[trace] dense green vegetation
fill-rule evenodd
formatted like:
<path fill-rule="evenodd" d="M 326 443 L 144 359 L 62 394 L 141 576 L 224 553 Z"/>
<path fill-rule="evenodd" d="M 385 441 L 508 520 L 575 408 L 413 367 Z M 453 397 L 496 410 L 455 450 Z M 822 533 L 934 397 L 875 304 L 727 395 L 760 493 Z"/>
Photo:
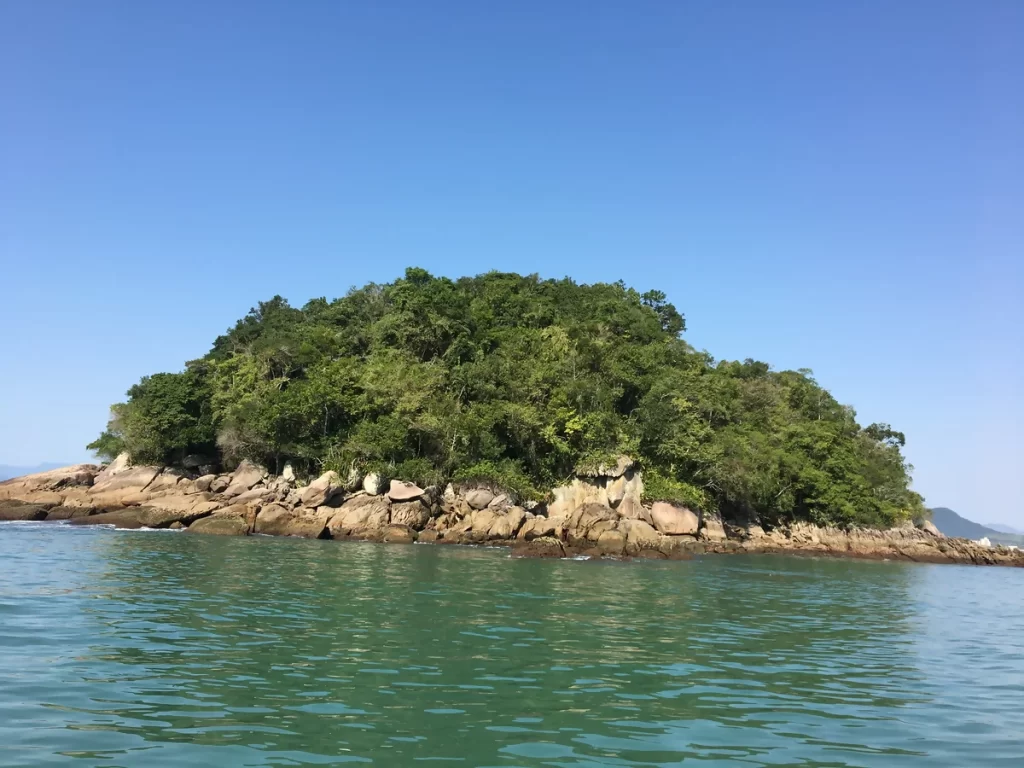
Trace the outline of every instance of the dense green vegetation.
<path fill-rule="evenodd" d="M 89 447 L 108 457 L 126 448 L 136 461 L 173 463 L 192 453 L 217 455 L 228 464 L 246 457 L 278 470 L 286 461 L 311 473 L 332 467 L 345 474 L 352 465 L 426 483 L 484 478 L 528 496 L 538 496 L 579 469 L 624 452 L 641 462 L 649 497 L 677 500 L 732 516 L 755 513 L 768 524 L 801 518 L 821 523 L 887 525 L 922 513 L 921 498 L 910 490 L 901 434 L 884 425 L 859 426 L 852 409 L 837 402 L 804 371 L 775 372 L 759 361 L 718 362 L 683 341 L 684 319 L 658 290 L 641 294 L 621 283 L 586 285 L 499 272 L 452 281 L 410 268 L 402 280 L 355 289 L 335 302 L 317 298 L 298 310 L 279 297 L 262 303 L 216 341 L 207 356 L 187 364 L 184 372 L 151 375 L 129 390 L 127 402 L 113 406 L 109 429 Z"/>

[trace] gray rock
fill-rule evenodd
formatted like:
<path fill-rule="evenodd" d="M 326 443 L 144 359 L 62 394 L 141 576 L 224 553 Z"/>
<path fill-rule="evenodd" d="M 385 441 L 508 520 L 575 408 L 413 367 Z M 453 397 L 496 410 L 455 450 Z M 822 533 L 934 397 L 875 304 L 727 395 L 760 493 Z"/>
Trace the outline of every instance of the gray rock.
<path fill-rule="evenodd" d="M 363 478 L 362 485 L 364 491 L 371 496 L 383 495 L 385 484 L 384 480 L 379 473 L 372 472 L 368 474 Z"/>

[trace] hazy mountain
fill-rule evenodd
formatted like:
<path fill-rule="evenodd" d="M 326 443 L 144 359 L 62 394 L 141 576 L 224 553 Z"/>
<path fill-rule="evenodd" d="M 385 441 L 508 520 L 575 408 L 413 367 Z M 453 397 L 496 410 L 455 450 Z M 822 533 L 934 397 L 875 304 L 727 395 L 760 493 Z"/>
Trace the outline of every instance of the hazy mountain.
<path fill-rule="evenodd" d="M 1024 535 L 1024 531 L 1012 527 L 1007 525 L 995 523 L 986 524 L 986 527 L 1002 533 Z"/>
<path fill-rule="evenodd" d="M 941 532 L 948 536 L 965 538 L 976 540 L 983 538 L 987 538 L 994 543 L 1014 544 L 1020 546 L 1024 545 L 1024 535 L 1010 533 L 976 523 L 961 516 L 949 508 L 938 507 L 931 509 L 932 521 Z"/>
<path fill-rule="evenodd" d="M 0 465 L 0 481 L 57 468 L 69 465 L 66 463 L 44 463 L 34 466 L 26 466 Z"/>

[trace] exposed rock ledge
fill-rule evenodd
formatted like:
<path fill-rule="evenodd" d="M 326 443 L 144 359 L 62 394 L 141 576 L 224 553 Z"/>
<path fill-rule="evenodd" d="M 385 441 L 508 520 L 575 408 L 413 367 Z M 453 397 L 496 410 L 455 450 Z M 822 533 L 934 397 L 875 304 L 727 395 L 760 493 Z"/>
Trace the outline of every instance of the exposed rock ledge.
<path fill-rule="evenodd" d="M 231 474 L 194 476 L 180 469 L 130 465 L 122 458 L 107 466 L 78 465 L 0 482 L 0 520 L 67 521 L 71 524 L 109 524 L 124 528 L 185 528 L 188 533 L 231 535 L 259 534 L 395 542 L 425 542 L 511 546 L 514 555 L 560 557 L 579 555 L 625 558 L 679 559 L 702 553 L 791 553 L 924 562 L 1024 566 L 1024 551 L 944 537 L 930 525 L 885 530 L 843 530 L 799 524 L 766 532 L 758 525 L 724 525 L 721 520 L 670 504 L 642 505 L 642 477 L 627 463 L 596 471 L 554 491 L 552 504 L 528 509 L 492 488 L 474 487 L 425 488 L 376 475 L 342 478 L 330 471 L 305 486 L 298 485 L 290 468 L 276 478 L 257 466 L 244 462 Z"/>

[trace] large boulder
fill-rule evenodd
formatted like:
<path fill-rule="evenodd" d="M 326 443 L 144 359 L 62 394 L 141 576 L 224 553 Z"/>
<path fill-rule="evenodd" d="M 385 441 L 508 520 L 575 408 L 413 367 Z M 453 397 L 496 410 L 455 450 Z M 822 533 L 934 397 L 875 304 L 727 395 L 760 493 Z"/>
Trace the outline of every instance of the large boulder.
<path fill-rule="evenodd" d="M 209 487 L 210 492 L 218 494 L 222 494 L 231 484 L 231 475 L 221 475 L 219 476 L 215 476 Z"/>
<path fill-rule="evenodd" d="M 390 521 L 392 525 L 403 525 L 415 530 L 421 530 L 430 519 L 430 509 L 420 500 L 416 498 L 410 501 L 393 502 L 391 508 Z"/>
<path fill-rule="evenodd" d="M 384 479 L 379 473 L 371 472 L 364 477 L 362 483 L 362 487 L 365 492 L 372 496 L 382 495 L 386 484 Z"/>
<path fill-rule="evenodd" d="M 97 480 L 88 491 L 91 496 L 111 496 L 118 495 L 124 496 L 143 492 L 157 477 L 162 471 L 163 467 L 133 467 L 107 477 Z"/>
<path fill-rule="evenodd" d="M 267 474 L 265 469 L 246 460 L 241 463 L 232 474 L 229 486 L 223 491 L 223 495 L 229 498 L 238 496 L 252 488 L 262 481 Z"/>
<path fill-rule="evenodd" d="M 43 505 L 37 504 L 24 503 L 16 501 L 4 501 L 0 503 L 0 521 L 33 521 L 46 520 L 49 507 Z"/>
<path fill-rule="evenodd" d="M 488 535 L 490 539 L 499 540 L 510 540 L 515 538 L 520 528 L 526 519 L 526 513 L 524 509 L 520 507 L 510 507 L 506 512 L 498 514 L 491 525 L 488 531 Z M 480 511 L 475 514 L 482 514 Z"/>
<path fill-rule="evenodd" d="M 418 499 L 423 496 L 424 490 L 413 483 L 396 480 L 391 480 L 389 489 L 387 495 L 390 500 L 394 502 L 403 502 Z"/>
<path fill-rule="evenodd" d="M 625 535 L 627 552 L 632 554 L 642 550 L 656 550 L 660 548 L 663 542 L 663 538 L 654 527 L 641 520 L 625 519 L 620 521 L 619 528 Z"/>
<path fill-rule="evenodd" d="M 522 540 L 516 542 L 511 553 L 515 557 L 560 558 L 565 557 L 566 551 L 563 544 L 559 539 L 551 537 L 542 537 L 526 541 Z"/>
<path fill-rule="evenodd" d="M 607 525 L 598 527 L 593 536 L 590 536 L 591 531 L 598 523 L 605 522 L 613 523 L 619 519 L 617 513 L 609 507 L 602 504 L 588 503 L 577 509 L 569 518 L 565 526 L 566 532 L 570 543 L 577 541 L 594 540 L 604 530 L 616 527 L 613 525 Z"/>
<path fill-rule="evenodd" d="M 115 459 L 105 466 L 101 472 L 96 476 L 94 483 L 100 483 L 105 482 L 109 479 L 131 468 L 132 465 L 130 455 L 126 452 L 121 452 Z"/>
<path fill-rule="evenodd" d="M 685 507 L 664 502 L 655 502 L 652 507 L 651 511 L 654 527 L 662 533 L 672 535 L 697 535 L 699 528 L 699 518 L 694 512 Z"/>
<path fill-rule="evenodd" d="M 311 508 L 328 505 L 342 494 L 344 490 L 340 476 L 335 471 L 327 471 L 305 488 L 300 490 L 300 501 L 303 506 Z"/>
<path fill-rule="evenodd" d="M 722 542 L 727 540 L 725 529 L 720 516 L 716 513 L 706 513 L 702 515 L 699 537 L 703 540 L 714 542 Z"/>
<path fill-rule="evenodd" d="M 626 545 L 626 535 L 618 530 L 606 530 L 599 535 L 596 543 L 598 548 L 603 554 L 614 555 L 621 555 L 625 551 Z"/>
<path fill-rule="evenodd" d="M 260 534 L 280 536 L 292 536 L 308 538 L 324 538 L 328 536 L 327 520 L 326 515 L 317 511 L 304 508 L 292 509 L 279 504 L 270 504 L 260 510 L 255 520 L 254 531 Z"/>
<path fill-rule="evenodd" d="M 347 499 L 330 519 L 328 525 L 331 535 L 337 537 L 358 533 L 364 531 L 378 531 L 390 524 L 390 504 L 386 497 L 362 495 Z"/>
<path fill-rule="evenodd" d="M 212 494 L 202 494 L 190 495 L 169 494 L 151 498 L 146 503 L 147 507 L 163 510 L 170 513 L 180 514 L 179 520 L 186 524 L 191 521 L 214 511 L 222 506 L 220 502 L 212 500 Z"/>
<path fill-rule="evenodd" d="M 397 524 L 391 524 L 385 529 L 382 537 L 384 542 L 399 543 L 413 543 L 417 538 L 417 532 L 408 526 Z"/>
<path fill-rule="evenodd" d="M 96 508 L 88 507 L 62 506 L 56 506 L 49 509 L 45 517 L 46 521 L 65 521 L 75 518 L 88 516 L 97 512 Z"/>
<path fill-rule="evenodd" d="M 200 477 L 195 480 L 195 487 L 197 492 L 209 492 L 213 483 L 216 479 L 216 475 L 208 474 Z"/>
<path fill-rule="evenodd" d="M 464 496 L 464 500 L 473 510 L 483 510 L 494 500 L 495 494 L 490 490 L 483 488 L 478 488 L 467 491 Z"/>
<path fill-rule="evenodd" d="M 90 486 L 100 471 L 100 466 L 88 464 L 80 464 L 15 478 L 0 482 L 0 500 L 13 499 L 27 500 L 34 493 L 42 491 L 58 491 L 62 493 L 67 489 Z"/>
<path fill-rule="evenodd" d="M 186 477 L 185 473 L 176 468 L 166 468 L 159 473 L 145 488 L 146 493 L 153 495 L 160 495 L 172 492 L 185 493 L 195 492 L 195 484 Z"/>
<path fill-rule="evenodd" d="M 931 520 L 923 520 L 918 523 L 917 527 L 921 530 L 926 532 L 937 538 L 945 538 L 945 536 L 934 524 Z"/>
<path fill-rule="evenodd" d="M 526 519 L 520 529 L 517 538 L 521 540 L 528 541 L 539 538 L 544 538 L 559 537 L 561 531 L 561 527 L 565 520 L 564 518 L 554 519 L 542 516 L 536 516 L 531 518 Z"/>
<path fill-rule="evenodd" d="M 236 503 L 231 506 L 215 511 L 211 515 L 198 519 L 189 526 L 187 531 L 191 533 L 201 533 L 217 535 L 230 535 L 235 536 L 248 535 L 253 529 L 256 517 L 256 510 L 252 505 Z"/>

